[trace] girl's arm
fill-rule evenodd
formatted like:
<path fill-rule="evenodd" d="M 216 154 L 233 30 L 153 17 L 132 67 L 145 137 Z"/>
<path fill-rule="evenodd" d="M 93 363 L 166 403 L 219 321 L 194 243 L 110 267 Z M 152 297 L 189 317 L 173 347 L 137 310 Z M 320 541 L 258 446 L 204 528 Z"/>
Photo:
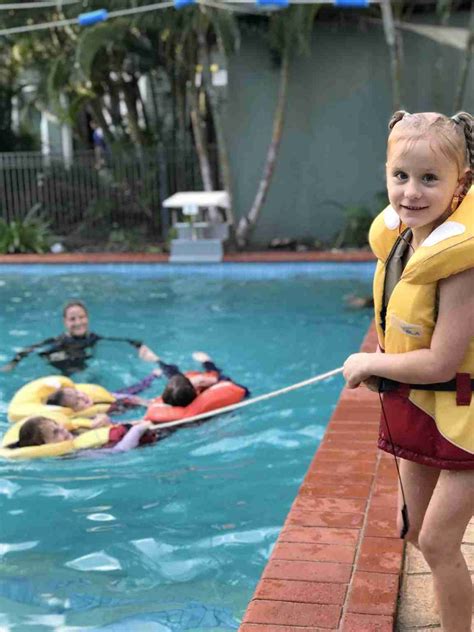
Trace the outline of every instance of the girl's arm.
<path fill-rule="evenodd" d="M 474 268 L 440 281 L 440 299 L 438 316 L 430 348 L 396 354 L 374 354 L 360 353 L 349 356 L 344 365 L 344 374 L 349 388 L 356 388 L 364 380 L 373 375 L 390 379 L 404 383 L 421 384 L 444 382 L 453 378 L 465 355 L 470 341 L 474 334 Z"/>

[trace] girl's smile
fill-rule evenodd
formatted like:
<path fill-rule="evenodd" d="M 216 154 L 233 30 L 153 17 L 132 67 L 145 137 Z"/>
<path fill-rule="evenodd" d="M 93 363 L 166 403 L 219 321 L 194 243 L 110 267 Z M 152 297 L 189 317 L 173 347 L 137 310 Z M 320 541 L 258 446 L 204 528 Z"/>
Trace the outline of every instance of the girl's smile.
<path fill-rule="evenodd" d="M 450 215 L 453 197 L 462 190 L 457 165 L 440 151 L 433 139 L 427 138 L 408 139 L 401 138 L 391 143 L 386 166 L 388 195 L 392 206 L 405 226 L 412 228 L 415 240 L 418 244 Z"/>

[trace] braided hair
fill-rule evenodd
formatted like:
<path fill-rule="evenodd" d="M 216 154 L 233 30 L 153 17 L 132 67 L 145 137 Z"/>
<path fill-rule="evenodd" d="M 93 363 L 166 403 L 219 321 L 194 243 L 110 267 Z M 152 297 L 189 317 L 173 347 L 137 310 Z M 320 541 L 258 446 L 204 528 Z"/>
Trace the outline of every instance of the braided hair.
<path fill-rule="evenodd" d="M 468 112 L 459 112 L 450 118 L 442 114 L 436 113 L 419 113 L 411 114 L 400 109 L 393 114 L 388 124 L 389 132 L 389 146 L 391 140 L 390 136 L 395 127 L 401 133 L 405 131 L 407 137 L 417 138 L 434 132 L 439 140 L 440 150 L 449 158 L 455 161 L 458 166 L 459 173 L 463 173 L 467 166 L 469 172 L 464 175 L 464 185 L 459 197 L 461 201 L 468 192 L 473 181 L 474 171 L 474 136 L 473 127 L 474 119 Z M 402 120 L 401 129 L 397 126 Z"/>
<path fill-rule="evenodd" d="M 465 196 L 469 190 L 473 180 L 474 168 L 474 138 L 473 131 L 474 117 L 466 112 L 459 112 L 450 119 L 456 124 L 462 127 L 466 145 L 467 161 L 470 171 L 466 176 L 464 188 L 461 194 L 461 198 Z"/>

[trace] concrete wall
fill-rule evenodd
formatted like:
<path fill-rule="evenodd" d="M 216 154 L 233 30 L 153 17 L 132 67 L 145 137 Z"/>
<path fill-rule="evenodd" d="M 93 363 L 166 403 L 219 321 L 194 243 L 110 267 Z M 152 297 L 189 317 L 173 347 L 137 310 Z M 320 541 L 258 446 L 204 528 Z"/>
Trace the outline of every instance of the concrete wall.
<path fill-rule="evenodd" d="M 291 66 L 285 126 L 272 184 L 252 241 L 255 245 L 267 243 L 272 237 L 293 236 L 326 240 L 331 240 L 343 223 L 344 214 L 341 206 L 362 205 L 376 206 L 376 194 L 384 191 L 384 167 L 387 122 L 392 112 L 389 59 L 381 26 L 338 25 L 316 23 L 310 55 L 295 56 Z M 238 218 L 250 209 L 261 175 L 271 134 L 279 81 L 279 68 L 272 63 L 265 43 L 255 34 L 244 36 L 240 52 L 231 60 L 226 115 L 228 141 L 234 180 L 235 211 Z M 452 114 L 455 87 L 460 71 L 461 51 L 443 46 L 416 34 L 403 33 L 403 105 L 409 111 L 442 111 Z M 474 108 L 474 73 L 471 69 L 464 109 L 472 112 Z M 434 62 L 442 54 L 442 83 L 437 82 Z M 462 25 L 464 16 L 456 16 Z"/>

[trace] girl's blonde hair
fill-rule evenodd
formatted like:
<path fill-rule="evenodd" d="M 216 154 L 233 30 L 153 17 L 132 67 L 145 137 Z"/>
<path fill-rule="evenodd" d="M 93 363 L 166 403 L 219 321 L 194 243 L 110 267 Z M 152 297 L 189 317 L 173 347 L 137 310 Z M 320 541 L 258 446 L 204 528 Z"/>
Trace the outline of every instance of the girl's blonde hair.
<path fill-rule="evenodd" d="M 473 129 L 474 119 L 468 112 L 460 112 L 451 117 L 438 113 L 418 113 L 412 114 L 401 110 L 394 113 L 389 122 L 389 131 L 388 148 L 392 142 L 401 138 L 415 139 L 425 136 L 431 136 L 437 141 L 439 149 L 450 159 L 457 164 L 459 173 L 462 174 L 467 167 L 470 171 L 466 174 L 461 199 L 465 196 L 471 187 L 474 171 L 474 134 Z M 392 135 L 396 125 L 396 134 Z"/>

